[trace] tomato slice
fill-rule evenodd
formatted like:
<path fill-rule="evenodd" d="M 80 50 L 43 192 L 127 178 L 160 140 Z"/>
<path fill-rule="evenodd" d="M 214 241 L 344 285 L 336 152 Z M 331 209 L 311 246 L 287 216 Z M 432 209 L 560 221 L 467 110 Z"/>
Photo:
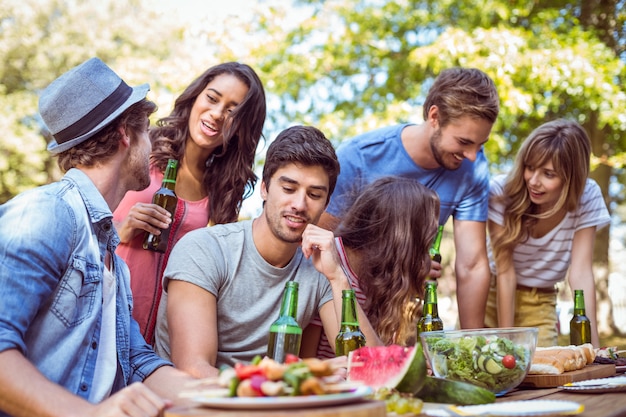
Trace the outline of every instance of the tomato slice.
<path fill-rule="evenodd" d="M 284 362 L 285 364 L 289 364 L 296 363 L 300 361 L 300 359 L 298 356 L 291 353 L 287 353 L 285 357 L 285 361 Z"/>
<path fill-rule="evenodd" d="M 246 365 L 242 363 L 236 363 L 234 368 L 237 376 L 240 380 L 249 379 L 253 375 L 263 375 L 263 369 L 256 365 Z"/>

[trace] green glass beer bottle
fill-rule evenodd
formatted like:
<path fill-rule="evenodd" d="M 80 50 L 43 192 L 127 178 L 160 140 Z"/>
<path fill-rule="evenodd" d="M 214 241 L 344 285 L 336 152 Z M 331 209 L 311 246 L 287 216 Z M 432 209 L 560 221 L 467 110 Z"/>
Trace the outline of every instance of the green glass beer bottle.
<path fill-rule="evenodd" d="M 574 313 L 570 323 L 570 345 L 581 345 L 587 343 L 591 343 L 591 326 L 590 321 L 585 314 L 585 307 L 583 290 L 574 290 Z"/>
<path fill-rule="evenodd" d="M 430 256 L 432 260 L 440 264 L 442 259 L 440 251 L 440 247 L 443 233 L 444 226 L 439 224 L 437 233 L 433 243 L 429 251 Z"/>
<path fill-rule="evenodd" d="M 342 291 L 342 306 L 341 325 L 340 330 L 335 340 L 335 352 L 337 357 L 347 355 L 349 352 L 366 345 L 366 341 L 365 337 L 360 328 L 357 315 L 356 298 L 354 290 L 350 289 Z"/>
<path fill-rule="evenodd" d="M 177 204 L 177 197 L 175 193 L 175 189 L 178 161 L 174 159 L 169 159 L 167 165 L 161 187 L 157 190 L 153 196 L 152 203 L 164 208 L 171 214 L 173 220 Z M 165 252 L 167 248 L 169 237 L 170 227 L 162 230 L 160 235 L 155 235 L 146 231 L 143 245 L 144 249 L 160 252 Z"/>
<path fill-rule="evenodd" d="M 417 332 L 418 336 L 422 332 L 441 330 L 444 328 L 443 322 L 438 314 L 437 297 L 437 283 L 434 281 L 427 281 L 425 285 L 426 287 L 426 293 L 423 308 L 423 313 L 417 324 Z"/>
<path fill-rule="evenodd" d="M 300 347 L 302 335 L 302 329 L 296 320 L 299 283 L 292 281 L 288 281 L 285 286 L 278 319 L 271 324 L 267 352 L 267 356 L 283 364 L 288 353 L 299 356 Z"/>

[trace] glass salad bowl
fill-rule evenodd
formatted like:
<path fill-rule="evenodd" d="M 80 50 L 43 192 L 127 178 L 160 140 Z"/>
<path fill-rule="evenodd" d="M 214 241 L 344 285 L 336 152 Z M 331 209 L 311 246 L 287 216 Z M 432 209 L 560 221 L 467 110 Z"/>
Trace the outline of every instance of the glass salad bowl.
<path fill-rule="evenodd" d="M 467 382 L 488 389 L 497 396 L 502 396 L 516 387 L 523 381 L 529 369 L 536 348 L 538 329 L 529 327 L 517 327 L 515 328 L 499 328 L 422 332 L 420 337 L 426 358 L 435 376 L 457 381 Z"/>

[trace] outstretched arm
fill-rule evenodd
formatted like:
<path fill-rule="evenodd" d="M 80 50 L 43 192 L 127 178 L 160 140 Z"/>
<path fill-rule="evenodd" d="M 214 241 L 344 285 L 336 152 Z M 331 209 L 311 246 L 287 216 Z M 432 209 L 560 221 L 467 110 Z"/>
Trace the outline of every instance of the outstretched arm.
<path fill-rule="evenodd" d="M 0 387 L 0 409 L 15 417 L 55 417 L 78 417 L 82 416 L 105 417 L 142 415 L 158 417 L 172 402 L 161 398 L 144 384 L 135 383 L 119 391 L 101 403 L 96 405 L 90 403 L 47 379 L 16 348 L 0 352 Z"/>
<path fill-rule="evenodd" d="M 490 279 L 490 273 L 486 248 L 486 226 L 484 222 L 454 220 L 454 237 L 456 256 L 455 266 L 457 289 L 457 299 L 460 324 L 463 329 L 484 327 L 484 319 Z"/>
<path fill-rule="evenodd" d="M 515 299 L 517 279 L 510 253 L 506 254 L 509 258 L 496 263 L 497 277 L 497 318 L 499 327 L 513 327 L 515 315 Z M 502 227 L 492 221 L 488 221 L 489 234 L 493 236 L 501 232 Z"/>

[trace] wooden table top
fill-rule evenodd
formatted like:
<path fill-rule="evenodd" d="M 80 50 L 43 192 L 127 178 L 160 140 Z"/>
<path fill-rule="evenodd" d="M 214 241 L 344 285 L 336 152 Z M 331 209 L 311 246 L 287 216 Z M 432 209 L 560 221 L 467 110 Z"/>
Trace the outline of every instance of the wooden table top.
<path fill-rule="evenodd" d="M 551 400 L 573 401 L 584 405 L 584 412 L 578 415 L 582 417 L 621 417 L 626 416 L 626 393 L 622 392 L 608 393 L 575 392 L 567 391 L 557 388 L 548 388 L 546 389 L 521 389 L 508 394 L 505 396 L 497 399 L 497 402 L 505 401 L 528 400 L 534 399 Z"/>
<path fill-rule="evenodd" d="M 371 401 L 365 400 L 356 403 L 319 408 L 271 410 L 224 410 L 193 406 L 173 408 L 165 412 L 165 417 L 241 417 L 245 416 L 256 417 L 388 417 L 384 403 L 379 401 Z M 573 401 L 584 405 L 584 411 L 577 416 L 584 417 L 626 417 L 626 392 L 607 393 L 575 392 L 567 391 L 557 388 L 543 388 L 539 389 L 521 388 L 495 400 L 499 402 L 540 399 L 549 400 Z M 423 412 L 420 416 L 427 417 L 430 410 L 442 410 L 446 405 L 440 404 L 426 403 Z"/>

